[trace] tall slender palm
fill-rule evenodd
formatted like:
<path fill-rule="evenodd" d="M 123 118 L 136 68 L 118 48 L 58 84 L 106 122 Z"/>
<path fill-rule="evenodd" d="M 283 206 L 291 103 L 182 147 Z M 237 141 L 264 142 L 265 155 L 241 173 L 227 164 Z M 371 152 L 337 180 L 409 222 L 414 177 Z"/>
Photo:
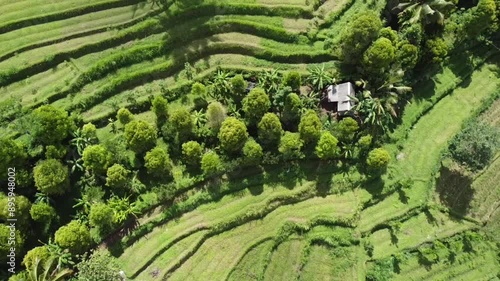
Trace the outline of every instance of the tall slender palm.
<path fill-rule="evenodd" d="M 334 83 L 333 73 L 329 73 L 325 68 L 325 64 L 320 65 L 322 66 L 315 66 L 309 69 L 310 74 L 307 80 L 311 85 L 314 89 L 315 91 L 319 91 L 321 92 L 329 85 L 333 83 Z"/>
<path fill-rule="evenodd" d="M 453 4 L 444 0 L 409 0 L 411 1 L 401 3 L 392 10 L 398 14 L 400 21 L 403 25 L 411 25 L 419 22 L 423 25 L 431 24 L 432 23 L 436 23 L 440 25 L 444 25 L 444 13 L 453 6 Z"/>

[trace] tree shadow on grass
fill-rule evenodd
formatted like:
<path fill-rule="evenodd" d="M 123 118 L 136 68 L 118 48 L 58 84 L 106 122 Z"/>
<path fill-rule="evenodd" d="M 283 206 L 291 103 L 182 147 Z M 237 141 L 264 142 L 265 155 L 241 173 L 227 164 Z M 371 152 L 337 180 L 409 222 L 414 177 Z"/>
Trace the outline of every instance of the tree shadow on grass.
<path fill-rule="evenodd" d="M 455 162 L 451 162 L 441 166 L 440 175 L 436 183 L 436 190 L 442 203 L 453 211 L 453 213 L 459 216 L 465 216 L 469 209 L 473 197 L 474 191 L 471 186 L 473 181 L 473 179 L 469 172 Z"/>

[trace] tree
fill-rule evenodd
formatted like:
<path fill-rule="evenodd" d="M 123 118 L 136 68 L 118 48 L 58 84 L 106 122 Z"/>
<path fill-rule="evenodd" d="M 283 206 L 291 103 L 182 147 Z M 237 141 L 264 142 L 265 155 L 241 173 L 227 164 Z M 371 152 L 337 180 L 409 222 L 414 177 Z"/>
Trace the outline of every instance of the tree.
<path fill-rule="evenodd" d="M 134 115 L 126 108 L 120 108 L 117 112 L 117 120 L 123 125 L 125 125 L 134 120 Z"/>
<path fill-rule="evenodd" d="M 207 93 L 207 91 L 206 86 L 201 83 L 197 82 L 196 82 L 192 85 L 191 90 L 191 95 L 195 96 L 196 97 L 205 97 Z"/>
<path fill-rule="evenodd" d="M 337 148 L 338 141 L 331 133 L 327 131 L 323 131 L 317 145 L 316 146 L 315 150 L 318 157 L 323 160 L 330 160 L 338 156 L 338 146 Z"/>
<path fill-rule="evenodd" d="M 467 38 L 475 38 L 479 36 L 484 30 L 490 28 L 497 18 L 496 12 L 497 6 L 494 0 L 479 0 L 476 7 L 471 9 L 472 12 L 470 17 L 466 17 L 464 26 L 466 34 L 464 37 Z"/>
<path fill-rule="evenodd" d="M 216 133 L 218 132 L 222 123 L 226 118 L 227 117 L 226 110 L 223 105 L 219 102 L 212 102 L 208 105 L 207 110 L 207 114 L 206 112 L 208 122 L 208 126 Z"/>
<path fill-rule="evenodd" d="M 363 62 L 364 70 L 367 74 L 375 76 L 383 73 L 388 70 L 389 66 L 394 62 L 395 56 L 395 49 L 392 43 L 389 39 L 382 37 L 373 42 L 369 48 L 364 52 L 363 58 Z"/>
<path fill-rule="evenodd" d="M 129 183 L 130 179 L 129 180 L 130 172 L 130 171 L 120 164 L 115 164 L 108 168 L 106 175 L 106 185 L 112 188 L 120 188 L 127 187 Z"/>
<path fill-rule="evenodd" d="M 241 74 L 237 75 L 234 76 L 234 77 L 230 79 L 230 83 L 232 92 L 235 98 L 235 100 L 241 100 L 241 99 L 245 93 L 247 86 L 247 82 L 246 82 Z"/>
<path fill-rule="evenodd" d="M 269 97 L 266 93 L 262 88 L 253 88 L 249 93 L 242 101 L 242 107 L 246 118 L 251 122 L 256 122 L 261 119 L 264 114 L 270 110 L 271 104 Z"/>
<path fill-rule="evenodd" d="M 124 134 L 128 147 L 133 151 L 138 154 L 142 153 L 154 147 L 156 143 L 157 136 L 157 132 L 155 128 L 148 123 L 144 121 L 140 120 L 134 120 L 125 125 L 125 130 Z"/>
<path fill-rule="evenodd" d="M 200 164 L 200 161 L 203 153 L 203 149 L 201 145 L 198 142 L 194 141 L 190 141 L 183 144 L 182 145 L 182 153 L 185 160 L 189 165 L 196 166 Z"/>
<path fill-rule="evenodd" d="M 336 128 L 337 134 L 340 141 L 345 142 L 345 143 L 350 142 L 354 139 L 355 135 L 359 128 L 357 121 L 350 117 L 346 117 L 341 120 Z"/>
<path fill-rule="evenodd" d="M 419 55 L 419 49 L 414 45 L 406 42 L 401 44 L 396 52 L 396 56 L 398 63 L 404 68 L 402 69 L 410 70 L 414 68 L 418 61 Z"/>
<path fill-rule="evenodd" d="M 91 238 L 90 233 L 87 227 L 78 221 L 74 220 L 65 225 L 59 228 L 55 233 L 55 242 L 61 247 L 69 250 L 73 254 L 81 254 L 90 248 L 91 244 Z"/>
<path fill-rule="evenodd" d="M 81 136 L 88 139 L 90 143 L 93 143 L 97 141 L 97 130 L 95 125 L 91 123 L 84 124 L 81 130 Z"/>
<path fill-rule="evenodd" d="M 291 88 L 293 92 L 297 92 L 300 90 L 301 82 L 301 77 L 299 73 L 295 71 L 291 71 L 286 73 L 283 79 L 283 86 L 287 86 Z"/>
<path fill-rule="evenodd" d="M 184 140 L 188 138 L 192 135 L 194 125 L 191 116 L 190 112 L 185 108 L 182 108 L 175 111 L 171 114 L 170 121 L 172 125 L 173 125 L 179 136 L 179 139 Z"/>
<path fill-rule="evenodd" d="M 148 174 L 152 175 L 158 178 L 163 178 L 169 174 L 171 168 L 170 159 L 168 154 L 163 148 L 159 147 L 154 147 L 151 151 L 147 152 L 145 158 L 144 157 L 145 162 L 145 166 L 147 170 Z"/>
<path fill-rule="evenodd" d="M 152 104 L 151 109 L 155 114 L 158 121 L 162 121 L 168 118 L 168 103 L 166 99 L 162 96 L 160 95 L 156 95 L 152 101 Z"/>
<path fill-rule="evenodd" d="M 14 167 L 22 167 L 27 159 L 27 154 L 24 149 L 22 145 L 18 142 L 10 138 L 0 138 L 0 159 L 2 159 L 0 162 L 0 169 L 4 174 L 9 168 Z"/>
<path fill-rule="evenodd" d="M 121 281 L 122 279 L 119 274 L 119 266 L 115 258 L 106 253 L 102 251 L 95 252 L 89 257 L 84 258 L 80 263 L 76 265 L 78 272 L 76 277 L 76 281 Z"/>
<path fill-rule="evenodd" d="M 360 62 L 363 54 L 372 42 L 372 41 L 376 39 L 380 30 L 383 26 L 382 22 L 377 14 L 371 11 L 366 11 L 368 12 L 359 13 L 356 18 L 347 25 L 346 26 L 341 35 L 341 59 L 345 61 L 345 63 L 354 65 Z"/>
<path fill-rule="evenodd" d="M 35 142 L 40 144 L 47 145 L 58 143 L 66 138 L 70 131 L 72 124 L 67 112 L 63 110 L 57 109 L 50 105 L 44 105 L 32 111 L 32 120 L 33 124 L 32 129 L 30 132 Z"/>
<path fill-rule="evenodd" d="M 108 200 L 108 204 L 113 210 L 113 223 L 120 224 L 127 220 L 131 215 L 137 218 L 136 216 L 138 213 L 137 205 L 137 201 L 135 202 L 130 202 L 130 196 L 121 198 L 115 195 L 114 195 Z"/>
<path fill-rule="evenodd" d="M 52 225 L 58 218 L 58 216 L 55 209 L 47 203 L 45 202 L 39 202 L 32 205 L 30 210 L 29 211 L 29 215 L 30 213 L 32 219 L 44 228 L 43 231 L 44 234 L 47 234 L 49 230 Z"/>
<path fill-rule="evenodd" d="M 280 75 L 277 68 L 272 70 L 268 71 L 267 70 L 262 72 L 258 75 L 258 83 L 259 87 L 263 88 L 267 93 L 271 93 L 276 92 L 279 88 L 281 80 Z"/>
<path fill-rule="evenodd" d="M 273 113 L 266 113 L 258 124 L 258 135 L 259 139 L 263 144 L 272 145 L 278 145 L 283 131 L 281 123 L 277 115 Z"/>
<path fill-rule="evenodd" d="M 23 259 L 22 264 L 27 268 L 31 268 L 35 262 L 37 258 L 41 261 L 47 261 L 51 256 L 51 254 L 48 247 L 46 246 L 39 246 L 34 248 L 27 252 Z"/>
<path fill-rule="evenodd" d="M 226 151 L 232 153 L 240 151 L 243 146 L 248 138 L 248 134 L 247 129 L 244 123 L 236 118 L 232 117 L 228 117 L 222 124 L 218 136 L 220 143 L 221 147 Z"/>
<path fill-rule="evenodd" d="M 69 177 L 68 168 L 59 161 L 55 159 L 49 159 L 38 162 L 34 169 L 34 176 L 35 184 L 38 190 L 49 195 L 60 195 L 66 192 L 69 187 Z"/>
<path fill-rule="evenodd" d="M 432 62 L 435 63 L 439 63 L 443 61 L 446 57 L 448 53 L 449 48 L 445 41 L 441 38 L 435 38 L 433 39 L 429 39 L 426 41 L 425 50 L 427 54 L 427 59 Z"/>
<path fill-rule="evenodd" d="M 285 160 L 291 160 L 300 159 L 304 157 L 304 155 L 301 150 L 304 144 L 298 133 L 285 132 L 281 139 L 280 144 L 278 149 L 281 154 Z"/>
<path fill-rule="evenodd" d="M 11 249 L 12 245 L 9 243 L 9 239 L 15 242 L 15 251 L 14 253 L 15 257 L 20 255 L 24 246 L 24 240 L 20 233 L 19 229 L 12 228 L 4 224 L 0 224 L 0 261 L 3 265 L 12 260 L 7 256 L 12 254 Z"/>
<path fill-rule="evenodd" d="M 243 148 L 243 154 L 247 163 L 253 165 L 258 165 L 262 159 L 263 155 L 263 150 L 261 146 L 253 139 L 249 139 L 245 144 Z"/>
<path fill-rule="evenodd" d="M 91 145 L 85 148 L 82 158 L 83 160 L 83 165 L 86 169 L 91 171 L 97 174 L 103 174 L 108 168 L 112 160 L 112 156 L 103 145 L 100 144 L 96 145 Z"/>
<path fill-rule="evenodd" d="M 451 140 L 449 148 L 451 156 L 459 163 L 463 163 L 473 170 L 479 170 L 487 166 L 500 147 L 500 134 L 498 130 L 491 126 L 480 122 L 473 122 L 469 124 L 458 134 Z"/>
<path fill-rule="evenodd" d="M 290 93 L 287 97 L 285 101 L 284 111 L 283 112 L 283 119 L 287 122 L 291 122 L 298 121 L 300 118 L 301 113 L 303 106 L 302 101 L 298 95 L 294 93 Z"/>
<path fill-rule="evenodd" d="M 216 174 L 222 171 L 223 169 L 221 160 L 218 154 L 214 151 L 207 151 L 203 156 L 201 160 L 201 168 L 205 175 L 207 176 L 211 176 Z"/>
<path fill-rule="evenodd" d="M 312 143 L 316 142 L 319 138 L 321 133 L 322 128 L 322 124 L 317 114 L 314 110 L 307 110 L 302 117 L 299 124 L 299 133 L 302 140 L 306 143 Z"/>
<path fill-rule="evenodd" d="M 113 225 L 114 214 L 113 209 L 104 203 L 100 202 L 91 206 L 89 216 L 89 221 L 91 226 L 97 228 L 101 236 L 107 235 L 112 229 Z"/>
<path fill-rule="evenodd" d="M 390 155 L 385 149 L 381 148 L 376 148 L 369 152 L 368 155 L 366 162 L 369 171 L 374 174 L 377 175 L 384 173 L 387 168 L 388 164 L 390 160 Z"/>
<path fill-rule="evenodd" d="M 315 91 L 323 92 L 327 86 L 331 85 L 334 81 L 333 75 L 325 70 L 325 64 L 320 65 L 322 66 L 315 66 L 309 69 L 309 76 L 307 80 L 311 85 Z"/>
<path fill-rule="evenodd" d="M 403 26 L 409 25 L 413 25 L 417 23 L 421 23 L 422 25 L 426 25 L 436 23 L 440 25 L 444 25 L 444 14 L 452 8 L 453 4 L 444 0 L 411 0 L 408 2 L 402 2 L 392 10 L 398 14 L 399 20 Z"/>

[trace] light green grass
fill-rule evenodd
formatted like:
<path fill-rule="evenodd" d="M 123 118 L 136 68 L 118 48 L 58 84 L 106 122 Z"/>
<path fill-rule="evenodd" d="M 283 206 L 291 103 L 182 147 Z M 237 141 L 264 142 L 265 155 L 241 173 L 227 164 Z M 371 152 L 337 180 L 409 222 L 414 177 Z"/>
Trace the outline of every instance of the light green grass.
<path fill-rule="evenodd" d="M 277 249 L 273 252 L 265 273 L 264 278 L 265 281 L 286 281 L 295 279 L 299 272 L 299 267 L 301 255 L 305 242 L 303 239 L 291 239 L 286 241 L 279 245 Z"/>
<path fill-rule="evenodd" d="M 472 184 L 472 188 L 474 192 L 469 214 L 478 219 L 484 221 L 488 220 L 491 215 L 500 205 L 500 156 L 497 157 L 485 170 L 480 176 L 476 178 Z"/>
<path fill-rule="evenodd" d="M 0 41 L 4 42 L 0 46 L 0 54 L 4 54 L 22 46 L 34 43 L 39 41 L 43 41 L 69 35 L 75 33 L 93 29 L 99 27 L 103 27 L 131 20 L 144 14 L 151 10 L 151 5 L 146 5 L 142 7 L 138 7 L 135 5 L 116 8 L 83 15 L 64 20 L 52 22 L 44 24 L 32 26 L 6 33 L 0 35 Z"/>
<path fill-rule="evenodd" d="M 267 261 L 267 256 L 271 254 L 271 249 L 274 243 L 272 240 L 267 240 L 261 244 L 260 244 L 251 250 L 247 253 L 245 255 L 237 265 L 232 273 L 228 276 L 228 281 L 254 280 L 258 280 L 258 276 L 263 276 L 265 268 L 268 265 L 264 263 Z"/>
<path fill-rule="evenodd" d="M 497 99 L 490 107 L 488 110 L 481 115 L 480 120 L 481 120 L 495 127 L 500 129 L 500 99 Z"/>
<path fill-rule="evenodd" d="M 414 247 L 423 243 L 451 236 L 462 231 L 475 227 L 476 225 L 470 222 L 462 220 L 462 221 L 452 219 L 440 212 L 431 210 L 434 221 L 429 222 L 429 220 L 423 212 L 418 215 L 409 219 L 401 224 L 401 228 L 396 235 L 396 241 L 392 241 L 391 235 L 388 229 L 385 229 L 374 232 L 369 238 L 374 246 L 373 258 L 378 259 L 384 258 L 404 249 Z"/>
<path fill-rule="evenodd" d="M 334 281 L 357 280 L 357 275 L 356 262 L 358 258 L 356 253 L 359 247 L 351 247 L 329 248 L 318 245 L 311 246 L 309 258 L 307 263 L 303 269 L 299 280 L 304 281 Z"/>

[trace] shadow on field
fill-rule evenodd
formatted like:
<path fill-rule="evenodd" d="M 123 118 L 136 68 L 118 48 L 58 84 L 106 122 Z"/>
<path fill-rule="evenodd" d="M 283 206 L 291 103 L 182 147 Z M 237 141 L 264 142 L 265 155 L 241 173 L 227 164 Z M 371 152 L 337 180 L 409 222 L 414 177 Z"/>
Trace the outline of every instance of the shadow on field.
<path fill-rule="evenodd" d="M 436 183 L 436 190 L 438 193 L 441 202 L 448 207 L 456 214 L 461 216 L 465 216 L 470 206 L 474 191 L 471 186 L 473 181 L 472 176 L 465 169 L 455 162 L 442 164 L 439 177 Z"/>

